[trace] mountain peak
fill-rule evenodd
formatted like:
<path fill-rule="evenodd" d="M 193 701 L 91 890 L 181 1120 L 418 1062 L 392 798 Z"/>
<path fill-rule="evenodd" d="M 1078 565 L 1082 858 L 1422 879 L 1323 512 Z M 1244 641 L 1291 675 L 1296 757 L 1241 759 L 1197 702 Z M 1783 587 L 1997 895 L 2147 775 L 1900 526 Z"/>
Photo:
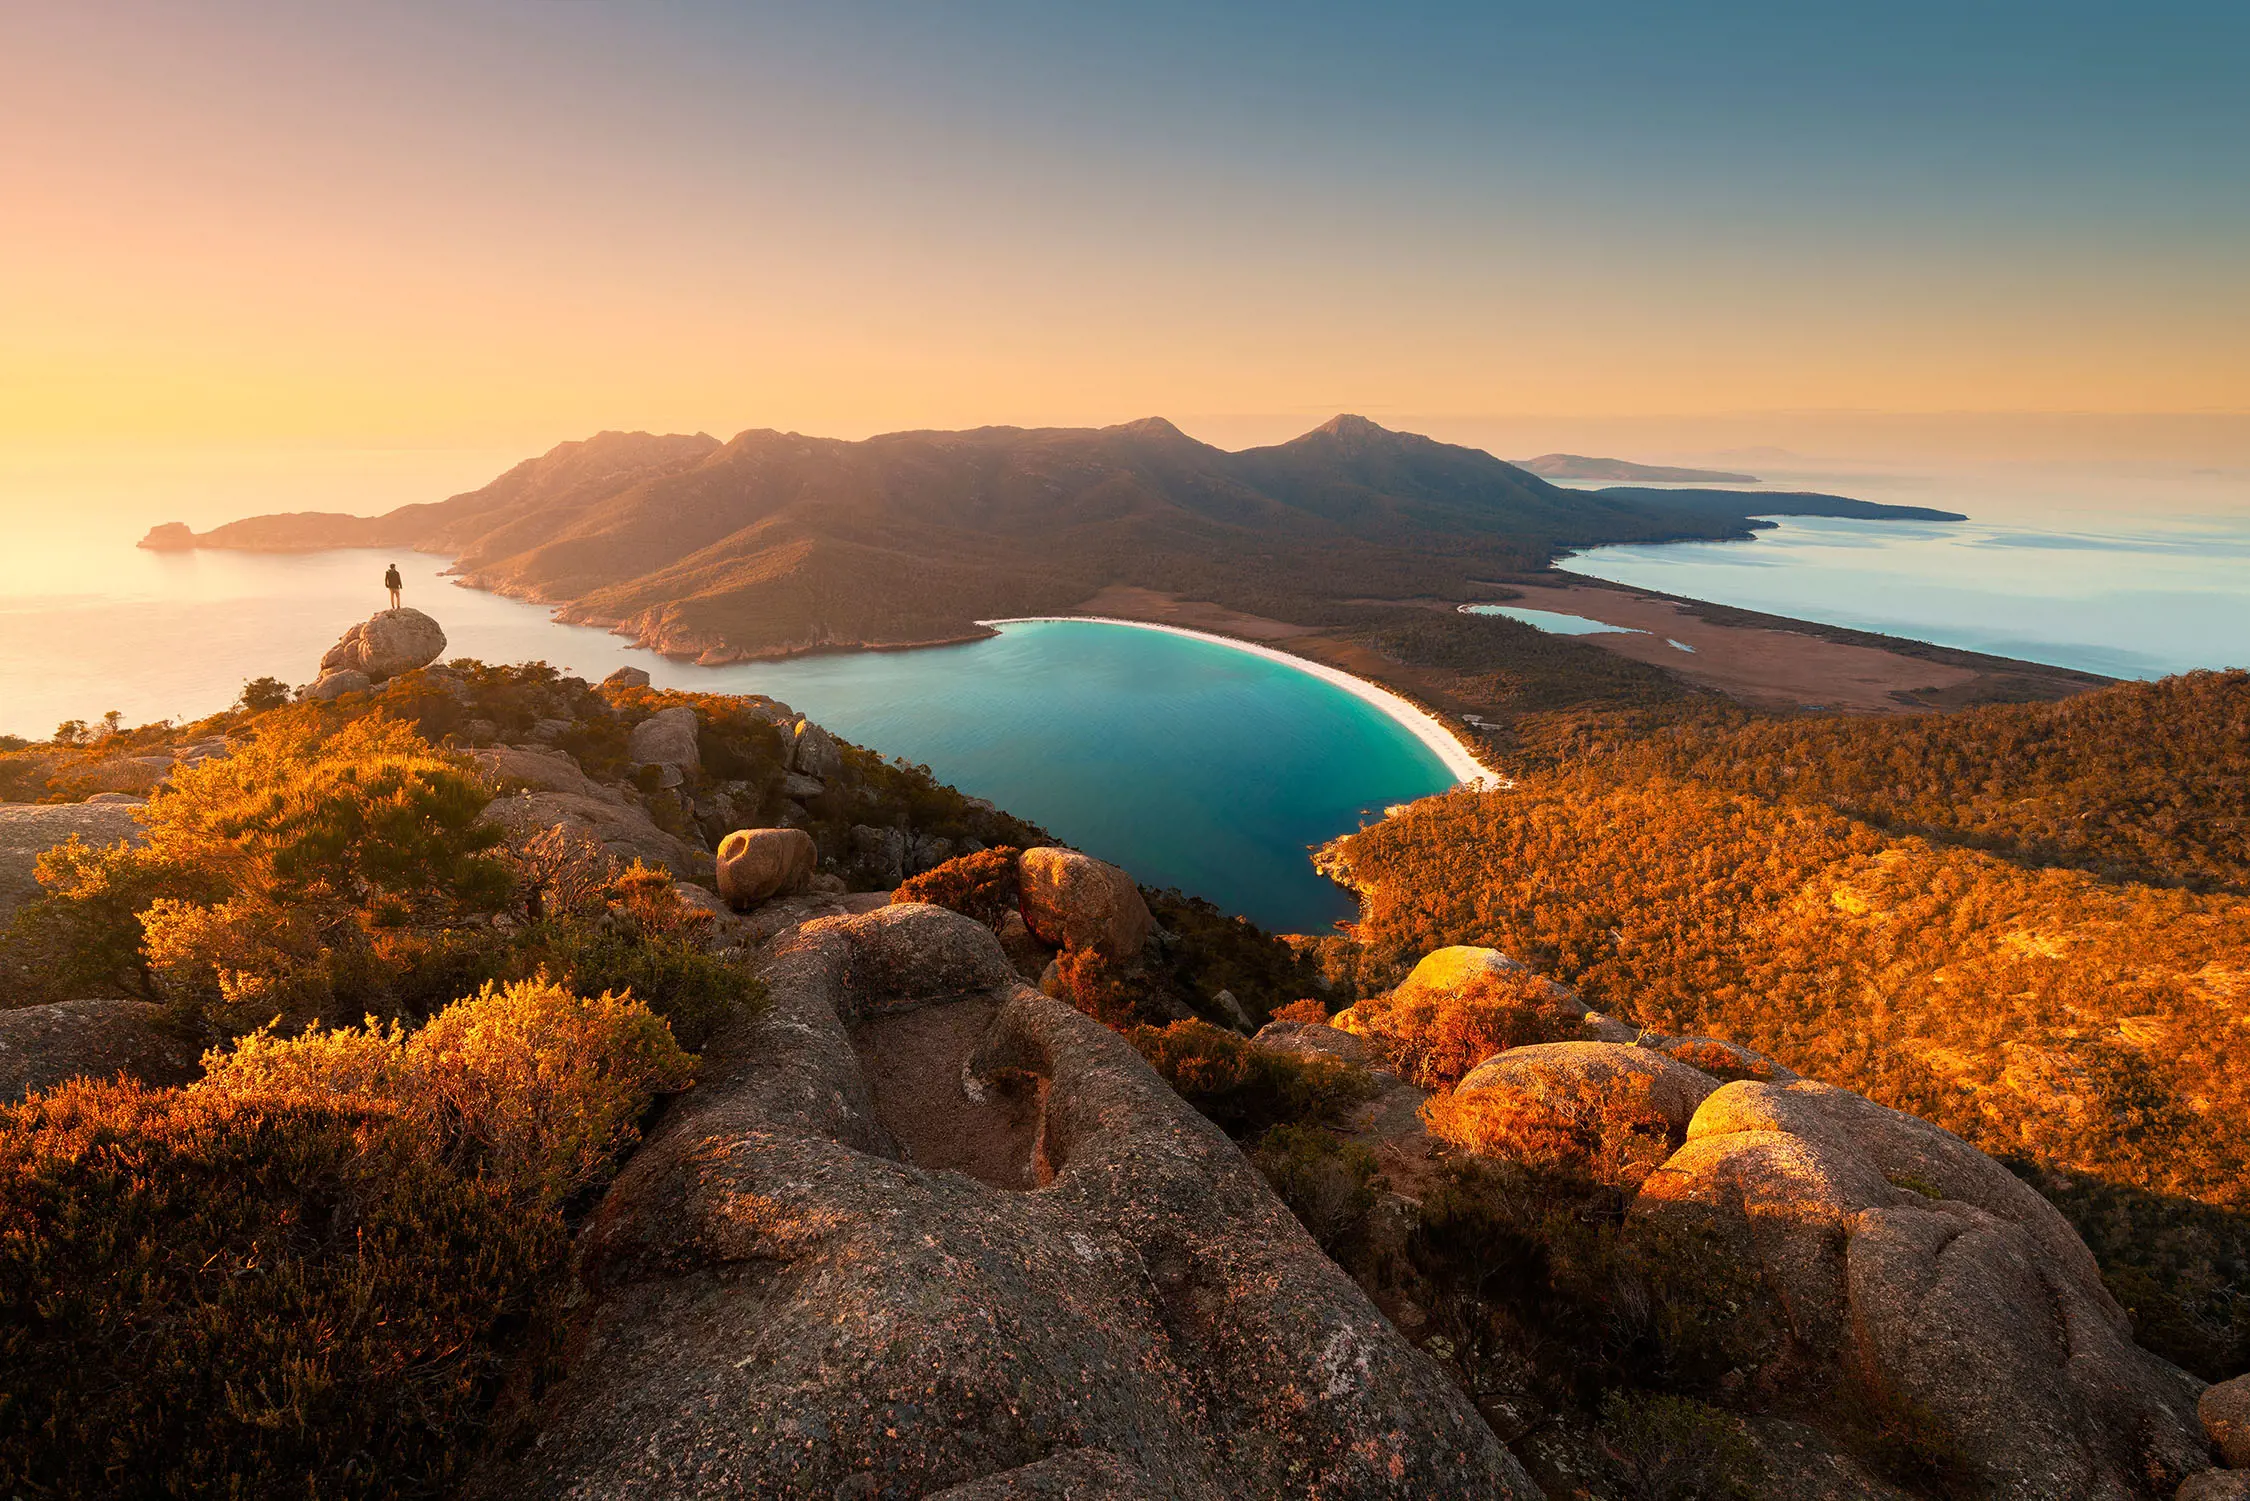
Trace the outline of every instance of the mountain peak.
<path fill-rule="evenodd" d="M 1339 414 L 1316 428 L 1313 432 L 1351 441 L 1367 441 L 1382 438 L 1395 438 L 1400 435 L 1362 416 L 1354 414 Z"/>

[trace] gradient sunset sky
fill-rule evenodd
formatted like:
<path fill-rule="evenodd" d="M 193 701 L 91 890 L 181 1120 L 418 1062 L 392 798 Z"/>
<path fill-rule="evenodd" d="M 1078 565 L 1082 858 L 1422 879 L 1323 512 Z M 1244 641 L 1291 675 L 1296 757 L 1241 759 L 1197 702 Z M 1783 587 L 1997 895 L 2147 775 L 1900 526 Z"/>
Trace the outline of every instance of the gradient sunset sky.
<path fill-rule="evenodd" d="M 2250 4 L 2186 3 L 1216 5 L 515 3 L 0 4 L 0 447 L 189 442 L 535 447 L 602 428 L 791 428 L 846 437 L 911 426 L 1107 422 L 1161 412 L 1219 439 L 1282 436 L 1334 411 L 1514 418 L 1782 412 L 2246 413 L 2250 397 Z"/>

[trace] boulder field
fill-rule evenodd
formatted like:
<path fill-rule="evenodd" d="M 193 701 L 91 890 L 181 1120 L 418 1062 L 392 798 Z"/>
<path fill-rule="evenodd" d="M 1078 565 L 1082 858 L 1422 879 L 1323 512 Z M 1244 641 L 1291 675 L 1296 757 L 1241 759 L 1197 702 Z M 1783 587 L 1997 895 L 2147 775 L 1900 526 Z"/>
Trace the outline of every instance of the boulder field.
<path fill-rule="evenodd" d="M 1406 1342 L 1300 1228 L 1235 1146 L 1176 1095 L 1120 1036 L 1022 983 L 988 928 L 944 909 L 900 903 L 863 916 L 811 921 L 778 941 L 762 966 L 772 1008 L 706 1053 L 702 1082 L 672 1108 L 614 1185 L 584 1236 L 580 1306 L 562 1380 L 474 1489 L 491 1496 L 722 1495 L 781 1497 L 1537 1497 L 1527 1477 L 1440 1369 Z"/>

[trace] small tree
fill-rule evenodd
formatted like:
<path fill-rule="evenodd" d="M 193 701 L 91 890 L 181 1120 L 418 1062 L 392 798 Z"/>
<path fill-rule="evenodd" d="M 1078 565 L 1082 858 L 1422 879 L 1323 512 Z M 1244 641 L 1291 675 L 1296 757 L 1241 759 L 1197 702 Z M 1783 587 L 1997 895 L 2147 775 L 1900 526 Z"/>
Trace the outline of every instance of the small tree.
<path fill-rule="evenodd" d="M 293 699 L 290 685 L 269 675 L 245 681 L 237 706 L 247 713 L 262 713 L 286 707 Z"/>

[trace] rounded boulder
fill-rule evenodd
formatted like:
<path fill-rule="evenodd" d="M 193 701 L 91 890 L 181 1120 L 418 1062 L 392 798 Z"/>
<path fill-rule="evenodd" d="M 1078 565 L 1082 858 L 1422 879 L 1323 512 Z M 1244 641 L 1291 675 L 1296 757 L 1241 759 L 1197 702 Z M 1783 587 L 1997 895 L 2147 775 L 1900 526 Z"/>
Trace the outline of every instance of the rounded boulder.
<path fill-rule="evenodd" d="M 427 666 L 442 656 L 448 641 L 438 623 L 424 612 L 404 607 L 375 614 L 360 629 L 358 669 L 376 681 Z"/>
<path fill-rule="evenodd" d="M 1020 908 L 1031 933 L 1048 944 L 1074 950 L 1094 950 L 1115 961 L 1135 958 L 1153 932 L 1154 921 L 1132 878 L 1119 868 L 1073 850 L 1040 846 L 1024 852 L 1019 861 Z"/>
<path fill-rule="evenodd" d="M 2230 1468 L 2250 1471 L 2250 1373 L 2208 1387 L 2201 1395 L 2198 1406 L 2198 1415 L 2208 1437 Z"/>
<path fill-rule="evenodd" d="M 718 894 L 735 910 L 745 910 L 772 897 L 802 891 L 817 867 L 817 849 L 810 835 L 799 829 L 772 828 L 734 831 L 723 839 L 716 854 Z"/>

